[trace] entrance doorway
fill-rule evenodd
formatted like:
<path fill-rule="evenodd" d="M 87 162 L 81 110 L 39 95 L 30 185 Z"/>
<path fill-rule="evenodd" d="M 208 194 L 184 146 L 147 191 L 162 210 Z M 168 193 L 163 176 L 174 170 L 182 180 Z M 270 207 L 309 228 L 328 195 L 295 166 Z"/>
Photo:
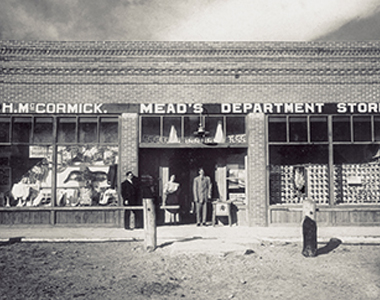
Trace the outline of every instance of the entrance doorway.
<path fill-rule="evenodd" d="M 245 169 L 245 158 L 247 150 L 239 148 L 218 148 L 214 149 L 192 148 L 148 149 L 140 149 L 139 163 L 140 177 L 149 175 L 153 177 L 155 182 L 156 204 L 159 207 L 162 203 L 162 192 L 163 186 L 167 181 L 171 175 L 175 175 L 181 189 L 179 194 L 180 208 L 180 223 L 195 223 L 195 215 L 192 211 L 193 193 L 193 179 L 198 175 L 198 171 L 201 166 L 205 170 L 205 174 L 210 177 L 212 184 L 212 198 L 227 200 L 228 186 L 232 186 L 228 181 L 228 166 L 234 166 L 230 169 Z M 211 221 L 212 210 L 211 203 L 208 209 L 208 220 Z M 245 193 L 244 187 L 242 192 Z"/>

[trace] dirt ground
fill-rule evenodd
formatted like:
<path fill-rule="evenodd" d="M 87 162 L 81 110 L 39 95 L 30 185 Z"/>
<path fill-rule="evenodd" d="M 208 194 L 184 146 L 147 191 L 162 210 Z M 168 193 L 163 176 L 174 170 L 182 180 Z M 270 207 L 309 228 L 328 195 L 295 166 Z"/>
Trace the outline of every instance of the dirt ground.
<path fill-rule="evenodd" d="M 0 245 L 0 299 L 164 299 L 210 299 L 214 300 L 223 299 L 346 299 L 380 299 L 380 245 L 348 245 L 342 244 L 331 247 L 323 244 L 319 245 L 319 256 L 312 258 L 306 258 L 301 255 L 302 245 L 295 243 L 275 243 L 245 244 L 246 251 L 227 252 L 223 254 L 207 253 L 175 253 L 169 251 L 170 245 L 163 245 L 151 253 L 145 250 L 142 242 L 72 243 L 23 243 L 4 243 Z"/>

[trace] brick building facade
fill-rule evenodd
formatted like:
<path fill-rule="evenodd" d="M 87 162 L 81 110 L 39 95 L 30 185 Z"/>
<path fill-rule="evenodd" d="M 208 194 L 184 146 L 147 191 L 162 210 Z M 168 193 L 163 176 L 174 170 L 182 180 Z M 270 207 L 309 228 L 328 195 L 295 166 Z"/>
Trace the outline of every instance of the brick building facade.
<path fill-rule="evenodd" d="M 380 108 L 379 104 L 380 62 L 380 42 L 83 42 L 1 41 L 0 46 L 1 71 L 0 84 L 0 118 L 3 128 L 0 134 L 1 183 L 0 224 L 39 224 L 124 226 L 127 207 L 118 198 L 113 202 L 105 202 L 104 197 L 109 187 L 102 176 L 108 176 L 112 165 L 118 165 L 116 192 L 120 194 L 119 187 L 129 169 L 140 178 L 141 187 L 150 183 L 159 210 L 163 185 L 172 172 L 177 172 L 182 182 L 182 222 L 194 222 L 191 212 L 191 181 L 200 165 L 205 164 L 214 184 L 214 198 L 232 203 L 235 221 L 238 225 L 259 226 L 297 224 L 301 221 L 301 203 L 305 197 L 315 200 L 319 207 L 318 222 L 323 225 L 380 224 L 380 171 L 377 160 L 377 151 L 380 144 Z M 196 136 L 199 123 L 204 126 L 209 135 Z M 223 139 L 215 141 L 220 122 Z M 92 194 L 89 200 L 85 198 L 86 193 Z M 170 140 L 173 133 L 178 139 Z M 47 167 L 40 169 L 43 161 Z"/>

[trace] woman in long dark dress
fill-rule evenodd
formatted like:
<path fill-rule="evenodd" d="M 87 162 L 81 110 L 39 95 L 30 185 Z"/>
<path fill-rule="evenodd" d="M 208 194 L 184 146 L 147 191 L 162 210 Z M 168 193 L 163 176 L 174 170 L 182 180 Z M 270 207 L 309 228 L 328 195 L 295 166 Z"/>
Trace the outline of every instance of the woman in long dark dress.
<path fill-rule="evenodd" d="M 163 196 L 163 206 L 179 205 L 179 198 L 180 184 L 176 182 L 175 181 L 175 175 L 172 175 L 169 181 L 164 185 Z M 178 213 L 178 209 L 173 210 L 171 209 L 167 209 L 168 212 L 173 213 Z"/>

